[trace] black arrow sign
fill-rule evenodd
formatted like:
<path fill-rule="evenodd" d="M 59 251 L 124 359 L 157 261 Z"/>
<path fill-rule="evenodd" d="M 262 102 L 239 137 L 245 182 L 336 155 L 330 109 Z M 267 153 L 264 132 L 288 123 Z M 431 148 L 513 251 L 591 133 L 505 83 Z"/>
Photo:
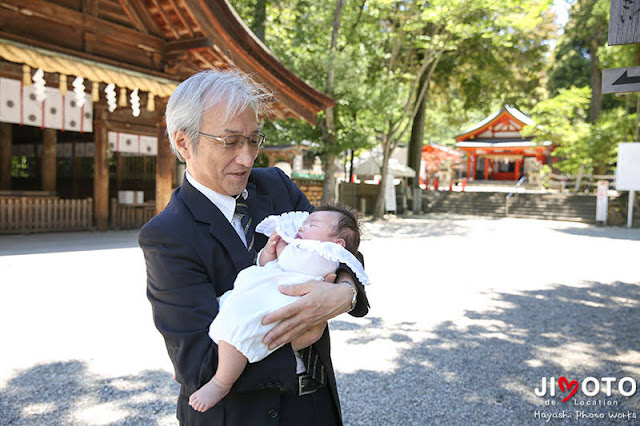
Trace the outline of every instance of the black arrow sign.
<path fill-rule="evenodd" d="M 618 85 L 636 84 L 640 83 L 640 76 L 636 77 L 628 77 L 627 71 L 625 71 L 616 81 L 612 83 L 613 86 Z"/>

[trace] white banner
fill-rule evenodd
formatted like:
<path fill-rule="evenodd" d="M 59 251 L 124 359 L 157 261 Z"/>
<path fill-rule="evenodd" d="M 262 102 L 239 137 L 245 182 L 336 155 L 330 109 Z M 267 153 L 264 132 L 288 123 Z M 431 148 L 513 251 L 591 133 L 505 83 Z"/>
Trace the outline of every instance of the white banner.
<path fill-rule="evenodd" d="M 92 132 L 93 107 L 90 94 L 85 93 L 85 103 L 82 108 L 78 108 L 74 93 L 69 90 L 63 99 L 58 88 L 46 87 L 46 97 L 42 103 L 36 99 L 34 85 L 23 87 L 19 80 L 0 78 L 0 122 L 12 123 L 67 131 Z"/>
<path fill-rule="evenodd" d="M 46 92 L 47 96 L 44 101 L 45 107 L 44 122 L 45 128 L 58 129 L 58 130 L 62 129 L 63 119 L 63 107 L 62 96 L 58 89 L 50 88 L 46 88 Z"/>
<path fill-rule="evenodd" d="M 21 95 L 21 83 L 17 80 L 8 79 L 4 78 L 0 78 L 0 121 L 10 123 L 20 123 L 21 115 L 20 117 Z"/>

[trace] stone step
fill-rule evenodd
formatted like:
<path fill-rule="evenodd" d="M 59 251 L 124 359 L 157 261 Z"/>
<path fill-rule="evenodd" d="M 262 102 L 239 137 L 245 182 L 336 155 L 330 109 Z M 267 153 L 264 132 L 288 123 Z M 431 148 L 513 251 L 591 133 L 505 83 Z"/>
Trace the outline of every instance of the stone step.
<path fill-rule="evenodd" d="M 591 223 L 595 222 L 595 209 L 596 203 L 595 196 L 578 194 L 542 194 L 522 193 L 511 198 L 509 204 L 509 216 L 542 219 L 566 220 Z M 430 212 L 448 213 L 505 217 L 505 193 L 475 192 L 433 192 L 423 193 L 423 209 Z"/>

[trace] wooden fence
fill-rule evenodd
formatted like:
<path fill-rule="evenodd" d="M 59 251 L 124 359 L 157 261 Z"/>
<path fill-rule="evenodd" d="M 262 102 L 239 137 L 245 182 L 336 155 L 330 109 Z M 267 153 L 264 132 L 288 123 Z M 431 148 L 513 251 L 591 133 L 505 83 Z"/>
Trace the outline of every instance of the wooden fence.
<path fill-rule="evenodd" d="M 155 202 L 151 202 L 142 204 L 122 204 L 118 203 L 116 198 L 111 198 L 111 229 L 139 229 L 156 214 L 156 209 Z"/>
<path fill-rule="evenodd" d="M 34 197 L 0 197 L 0 233 L 24 233 L 86 230 L 93 229 L 93 202 L 91 198 L 85 199 L 59 199 L 55 197 L 44 198 Z"/>

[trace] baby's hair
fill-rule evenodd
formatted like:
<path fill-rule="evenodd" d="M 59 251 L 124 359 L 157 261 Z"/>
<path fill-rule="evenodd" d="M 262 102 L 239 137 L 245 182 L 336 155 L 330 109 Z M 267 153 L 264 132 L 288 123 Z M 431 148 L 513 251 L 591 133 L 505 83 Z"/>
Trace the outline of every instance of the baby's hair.
<path fill-rule="evenodd" d="M 315 212 L 322 211 L 335 212 L 340 214 L 340 218 L 334 231 L 334 235 L 345 240 L 345 248 L 353 254 L 357 253 L 360 242 L 360 225 L 358 216 L 356 212 L 350 208 L 340 203 L 323 204 L 316 209 Z"/>

